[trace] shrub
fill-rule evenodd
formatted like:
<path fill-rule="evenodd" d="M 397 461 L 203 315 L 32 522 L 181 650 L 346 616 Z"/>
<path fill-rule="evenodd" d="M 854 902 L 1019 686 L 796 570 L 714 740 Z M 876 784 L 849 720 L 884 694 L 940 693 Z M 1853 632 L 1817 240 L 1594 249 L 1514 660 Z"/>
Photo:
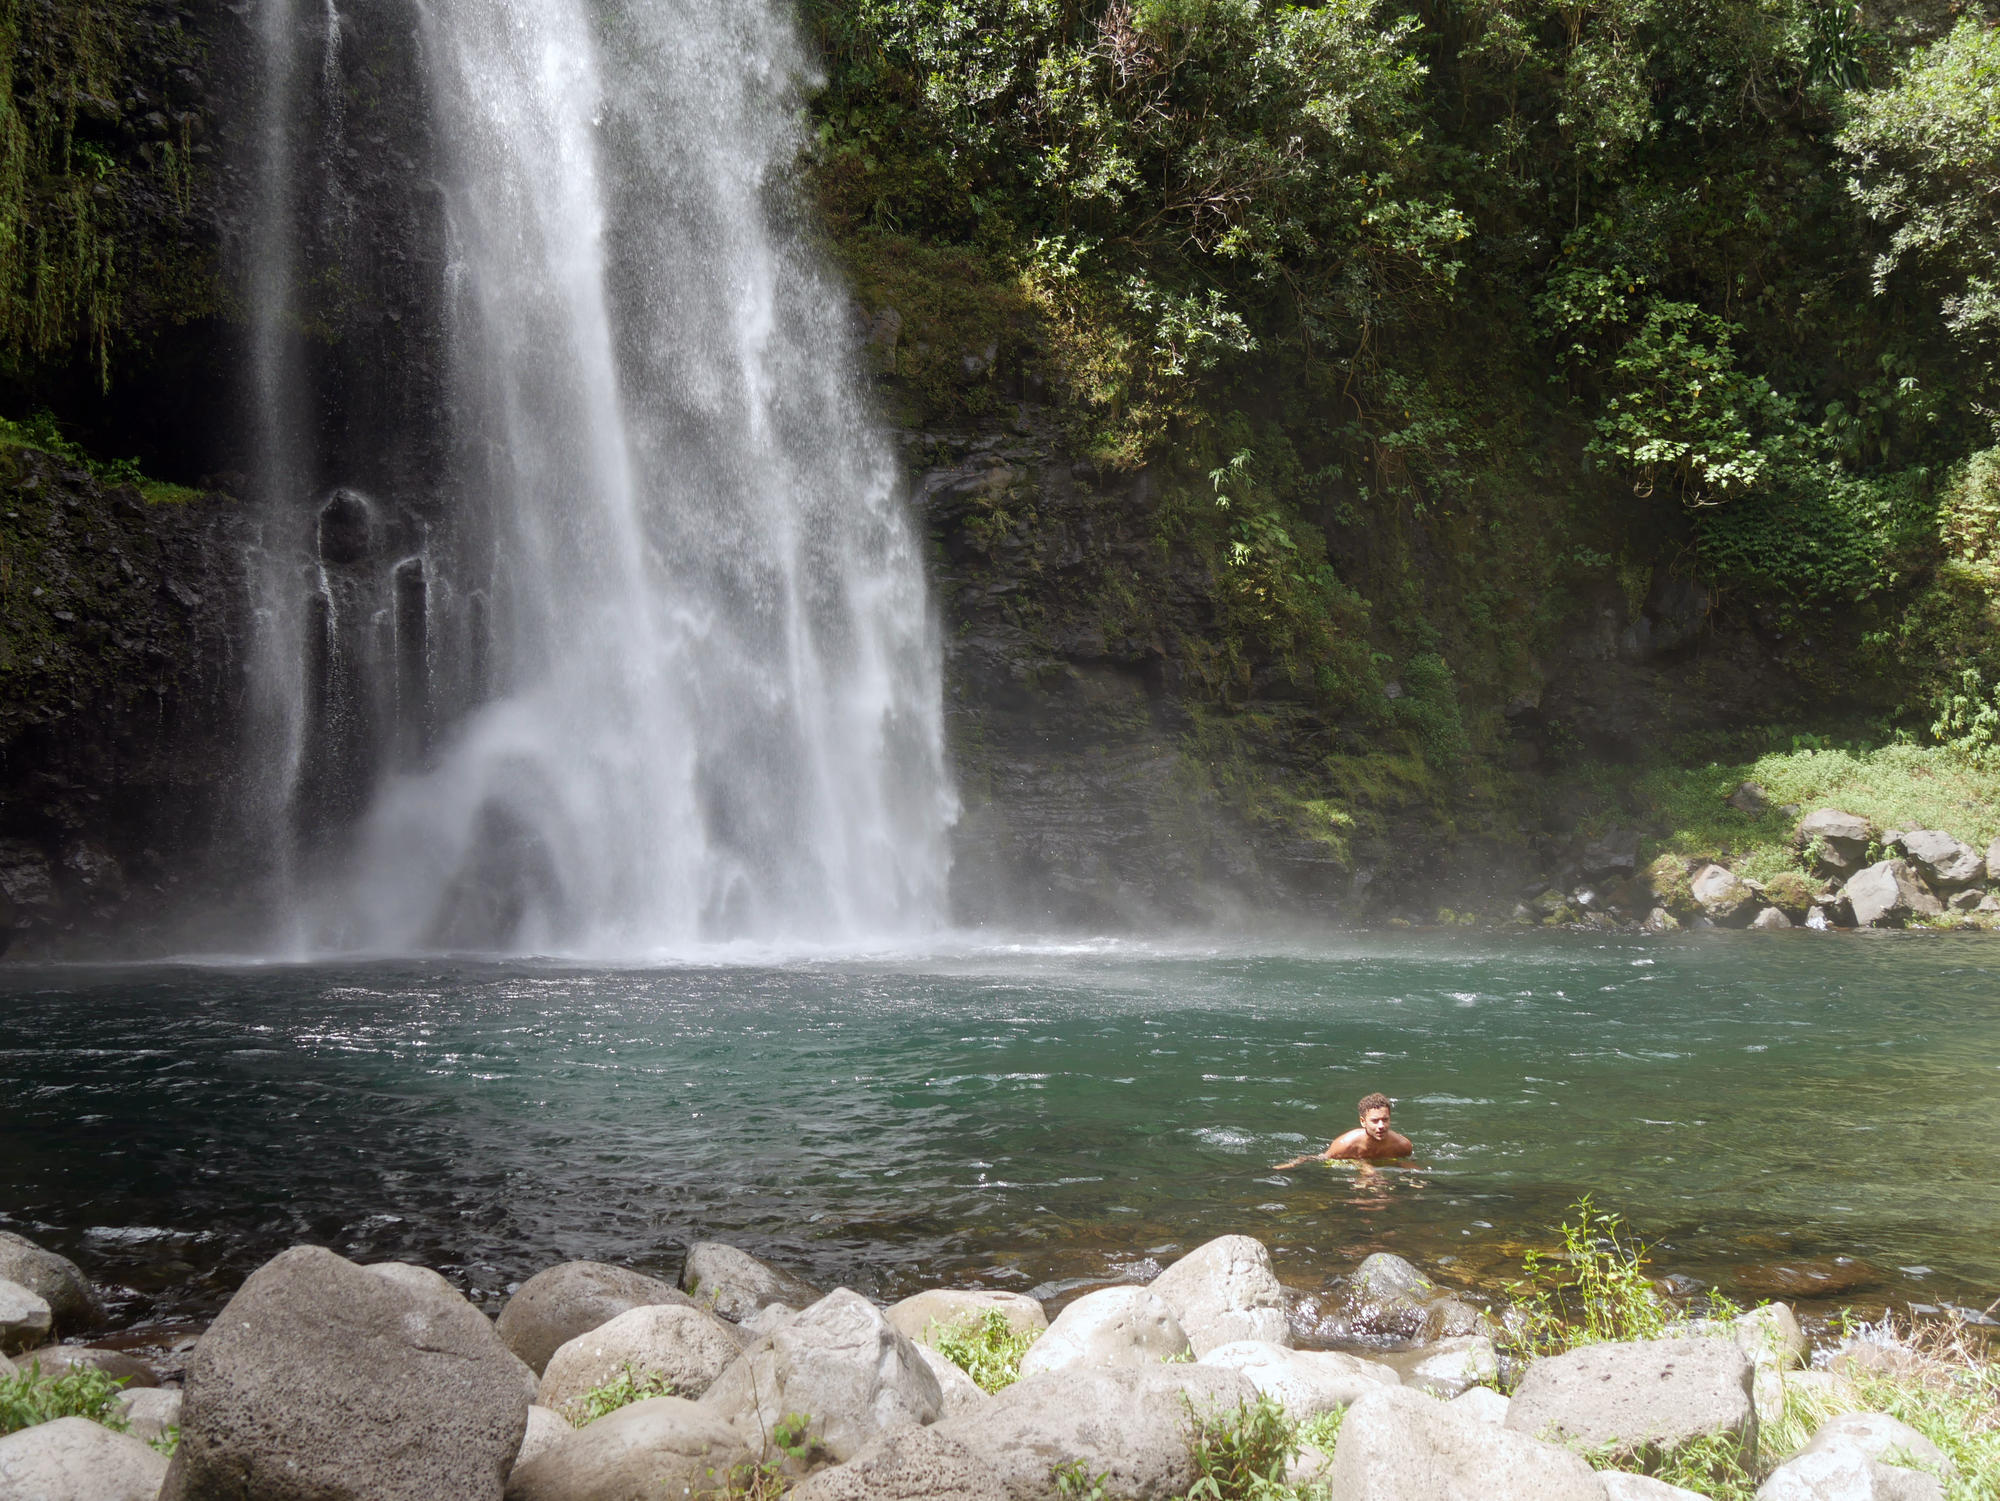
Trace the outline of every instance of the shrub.
<path fill-rule="evenodd" d="M 92 1367 L 77 1367 L 56 1376 L 45 1376 L 35 1367 L 0 1382 L 0 1435 L 66 1417 L 81 1416 L 123 1432 L 128 1426 L 113 1405 L 124 1383 Z"/>
<path fill-rule="evenodd" d="M 1646 1246 L 1632 1238 L 1619 1215 L 1597 1211 L 1588 1193 L 1572 1205 L 1570 1215 L 1558 1228 L 1563 1247 L 1553 1253 L 1530 1249 L 1523 1258 L 1523 1280 L 1511 1285 L 1522 1320 L 1521 1342 L 1528 1353 L 1539 1356 L 1559 1353 L 1588 1343 L 1659 1338 L 1667 1333 L 1674 1313 L 1651 1287 Z"/>
<path fill-rule="evenodd" d="M 933 1324 L 929 1336 L 932 1348 L 965 1370 L 982 1390 L 994 1394 L 1019 1379 L 1021 1361 L 1038 1336 L 1035 1332 L 1015 1332 L 1000 1309 L 992 1309 L 981 1315 L 948 1324 Z"/>
<path fill-rule="evenodd" d="M 1197 1477 L 1185 1501 L 1290 1501 L 1298 1491 L 1285 1483 L 1286 1463 L 1299 1452 L 1298 1426 L 1289 1419 L 1282 1405 L 1268 1395 L 1260 1395 L 1254 1404 L 1244 1400 L 1233 1410 L 1194 1414 L 1189 1445 Z"/>
<path fill-rule="evenodd" d="M 576 1427 L 584 1426 L 636 1402 L 654 1397 L 676 1394 L 673 1384 L 659 1373 L 641 1371 L 628 1361 L 611 1380 L 589 1390 L 564 1404 L 563 1415 Z"/>

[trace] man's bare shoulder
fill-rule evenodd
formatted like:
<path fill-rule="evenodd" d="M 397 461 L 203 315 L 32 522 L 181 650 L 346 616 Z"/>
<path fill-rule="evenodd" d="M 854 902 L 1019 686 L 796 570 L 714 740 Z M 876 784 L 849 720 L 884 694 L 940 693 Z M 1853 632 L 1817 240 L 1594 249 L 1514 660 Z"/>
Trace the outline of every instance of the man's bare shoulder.
<path fill-rule="evenodd" d="M 1324 1155 L 1329 1157 L 1361 1155 L 1368 1143 L 1367 1132 L 1360 1128 L 1354 1128 L 1338 1137 L 1332 1142 Z"/>

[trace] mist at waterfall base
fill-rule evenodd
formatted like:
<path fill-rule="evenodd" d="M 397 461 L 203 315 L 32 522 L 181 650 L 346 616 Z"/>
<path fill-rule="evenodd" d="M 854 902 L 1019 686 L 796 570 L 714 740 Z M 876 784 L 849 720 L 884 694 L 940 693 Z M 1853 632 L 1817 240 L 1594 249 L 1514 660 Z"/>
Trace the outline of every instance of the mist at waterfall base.
<path fill-rule="evenodd" d="M 661 953 L 719 940 L 838 942 L 926 931 L 942 920 L 951 796 L 943 761 L 939 643 L 890 448 L 865 408 L 844 292 L 817 264 L 786 206 L 807 60 L 780 0 L 438 0 L 408 8 L 422 119 L 357 118 L 360 18 L 319 0 L 261 0 L 265 59 L 258 173 L 264 227 L 248 250 L 265 542 L 258 561 L 249 842 L 269 855 L 273 951 Z M 400 411 L 368 406 L 368 371 L 333 383 L 307 336 L 314 285 L 404 257 L 350 165 L 370 141 L 435 174 L 440 202 L 403 227 L 409 256 L 437 255 L 435 297 L 442 375 Z M 326 386 L 344 392 L 342 421 L 325 420 Z"/>
<path fill-rule="evenodd" d="M 633 968 L 433 960 L 253 967 L 0 970 L 0 1223 L 78 1256 L 142 1323 L 210 1316 L 257 1263 L 296 1241 L 435 1266 L 490 1305 L 534 1270 L 573 1257 L 673 1270 L 688 1241 L 723 1237 L 833 1284 L 888 1298 L 940 1280 L 1052 1291 L 1077 1278 L 1132 1277 L 1217 1233 L 1248 1232 L 1272 1245 L 1284 1281 L 1311 1291 L 1372 1250 L 1392 1250 L 1493 1291 L 1585 1191 L 1657 1242 L 1656 1266 L 1752 1296 L 1744 1266 L 1850 1256 L 1871 1265 L 1820 1311 L 1897 1299 L 1983 1308 L 2000 1290 L 2000 1070 L 1993 947 L 1947 936 L 1859 938 L 1716 933 L 1657 939 L 1533 933 L 1510 937 L 1396 937 L 1316 950 L 1183 950 L 1121 943 L 965 948 L 863 961 Z M 1350 1126 L 1357 1097 L 1388 1090 L 1423 1166 L 1362 1179 L 1343 1167 L 1268 1168 Z"/>

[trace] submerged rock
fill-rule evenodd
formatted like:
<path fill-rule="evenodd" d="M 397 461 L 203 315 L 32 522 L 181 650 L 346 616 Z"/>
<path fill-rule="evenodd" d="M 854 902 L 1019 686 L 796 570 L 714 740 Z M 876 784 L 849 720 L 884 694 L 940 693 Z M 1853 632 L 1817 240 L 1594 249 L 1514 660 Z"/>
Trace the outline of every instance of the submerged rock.
<path fill-rule="evenodd" d="M 1257 1340 L 1285 1346 L 1291 1342 L 1283 1289 L 1276 1277 L 1267 1247 L 1249 1236 L 1229 1235 L 1211 1240 L 1170 1265 L 1149 1288 L 1174 1313 L 1198 1358 L 1218 1346 L 1241 1340 Z"/>
<path fill-rule="evenodd" d="M 1484 1322 L 1482 1311 L 1438 1285 L 1407 1260 L 1389 1253 L 1375 1253 L 1364 1259 L 1349 1282 L 1346 1321 L 1352 1334 L 1432 1343 L 1441 1339 L 1467 1336 L 1479 1332 Z"/>

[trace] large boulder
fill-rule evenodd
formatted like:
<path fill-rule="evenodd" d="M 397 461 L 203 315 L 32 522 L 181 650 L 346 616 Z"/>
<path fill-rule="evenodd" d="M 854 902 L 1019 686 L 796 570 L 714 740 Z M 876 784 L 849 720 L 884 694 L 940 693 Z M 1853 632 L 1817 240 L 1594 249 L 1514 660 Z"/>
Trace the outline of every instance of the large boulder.
<path fill-rule="evenodd" d="M 941 1393 L 941 1416 L 949 1418 L 981 1405 L 990 1398 L 965 1370 L 928 1345 L 916 1344 L 916 1349 L 939 1382 Z"/>
<path fill-rule="evenodd" d="M 814 1303 L 771 1334 L 757 1340 L 713 1382 L 701 1400 L 704 1407 L 734 1421 L 747 1433 L 769 1434 L 790 1415 L 805 1414 L 813 1420 L 808 1435 L 812 1449 L 836 1462 L 846 1462 L 886 1433 L 936 1422 L 944 1405 L 942 1387 L 915 1345 L 888 1323 L 879 1310 L 856 1293 L 841 1288 Z"/>
<path fill-rule="evenodd" d="M 1756 1421 L 1752 1393 L 1752 1363 L 1731 1338 L 1692 1338 L 1588 1345 L 1530 1364 L 1513 1395 L 1505 1425 L 1510 1429 L 1589 1450 L 1640 1458 L 1667 1457 L 1698 1441 L 1722 1438 L 1738 1449 L 1746 1466 L 1755 1459 Z"/>
<path fill-rule="evenodd" d="M 140 1439 L 113 1431 L 82 1417 L 66 1417 L 21 1430 L 0 1439 L 0 1496 L 9 1501 L 155 1501 L 168 1470 L 167 1460 Z"/>
<path fill-rule="evenodd" d="M 1869 821 L 1836 809 L 1820 809 L 1806 815 L 1795 829 L 1794 840 L 1799 849 L 1815 851 L 1817 870 L 1824 875 L 1846 876 L 1859 869 L 1878 830 Z"/>
<path fill-rule="evenodd" d="M 636 1402 L 558 1440 L 554 1445 L 515 1469 L 505 1488 L 505 1501 L 659 1501 L 665 1497 L 723 1495 L 733 1477 L 760 1458 L 722 1415 L 679 1397 L 664 1396 Z"/>
<path fill-rule="evenodd" d="M 539 1376 L 557 1348 L 636 1307 L 663 1305 L 695 1306 L 690 1298 L 667 1282 L 636 1271 L 597 1262 L 581 1261 L 561 1264 L 534 1275 L 513 1294 L 499 1316 L 496 1327 L 503 1342 Z"/>
<path fill-rule="evenodd" d="M 1690 894 L 1706 916 L 1719 926 L 1746 927 L 1755 917 L 1762 904 L 1755 888 L 1722 865 L 1710 863 L 1694 873 L 1689 882 Z"/>
<path fill-rule="evenodd" d="M 1008 1493 L 985 1459 L 937 1428 L 906 1430 L 876 1443 L 847 1463 L 813 1475 L 789 1492 L 789 1501 L 1009 1501 Z"/>
<path fill-rule="evenodd" d="M 1858 1412 L 1832 1417 L 1820 1427 L 1802 1452 L 1817 1453 L 1842 1445 L 1852 1446 L 1879 1463 L 1927 1471 L 1948 1482 L 1956 1478 L 1957 1466 L 1936 1444 L 1912 1426 L 1879 1412 Z"/>
<path fill-rule="evenodd" d="M 1814 1453 L 1801 1454 L 1774 1470 L 1756 1492 L 1756 1501 L 1943 1501 L 1944 1491 L 1939 1481 L 1931 1475 L 1873 1460 L 1855 1446 L 1842 1444 Z"/>
<path fill-rule="evenodd" d="M 700 1309 L 677 1305 L 647 1305 L 628 1311 L 561 1346 L 548 1361 L 535 1401 L 568 1416 L 570 1404 L 629 1369 L 634 1377 L 653 1377 L 667 1382 L 673 1395 L 697 1399 L 741 1352 L 740 1342 L 727 1324 Z"/>
<path fill-rule="evenodd" d="M 920 1345 L 929 1343 L 933 1329 L 962 1327 L 979 1321 L 992 1311 L 1000 1311 L 1011 1331 L 1017 1334 L 1039 1334 L 1050 1325 L 1041 1301 L 1026 1295 L 1004 1291 L 931 1289 L 909 1296 L 885 1310 L 885 1317 L 900 1332 Z"/>
<path fill-rule="evenodd" d="M 1348 1282 L 1345 1324 L 1350 1333 L 1366 1337 L 1385 1337 L 1422 1342 L 1465 1336 L 1480 1332 L 1484 1322 L 1481 1311 L 1439 1286 L 1407 1260 L 1389 1253 L 1375 1253 L 1365 1258 Z"/>
<path fill-rule="evenodd" d="M 939 1424 L 937 1431 L 960 1442 L 986 1463 L 1011 1501 L 1053 1501 L 1057 1494 L 1052 1476 L 1056 1466 L 1078 1463 L 1089 1476 L 1105 1475 L 1105 1494 L 1112 1501 L 1163 1501 L 1185 1495 L 1195 1479 L 1188 1441 L 1192 1413 L 1232 1411 L 1257 1399 L 1257 1389 L 1240 1373 L 1206 1365 L 1156 1365 L 1113 1369 L 1080 1367 L 1025 1378 L 997 1394 L 989 1404 L 973 1413 Z"/>
<path fill-rule="evenodd" d="M 702 1306 L 731 1321 L 742 1321 L 771 1304 L 781 1304 L 801 1310 L 821 1300 L 823 1292 L 808 1282 L 732 1246 L 718 1242 L 697 1242 L 689 1248 L 681 1275 L 681 1288 Z"/>
<path fill-rule="evenodd" d="M 1188 1337 L 1166 1303 L 1146 1287 L 1114 1286 L 1089 1294 L 1067 1306 L 1021 1361 L 1022 1376 L 1039 1375 L 1073 1367 L 1115 1368 L 1153 1365 L 1193 1353 Z"/>
<path fill-rule="evenodd" d="M 1604 1486 L 1582 1457 L 1508 1428 L 1497 1428 L 1412 1389 L 1398 1387 L 1369 1392 L 1349 1408 L 1341 1426 L 1328 1479 L 1330 1501 L 1604 1501 Z"/>
<path fill-rule="evenodd" d="M 1299 1351 L 1265 1341 L 1240 1341 L 1213 1348 L 1201 1357 L 1199 1364 L 1240 1371 L 1259 1391 L 1278 1401 L 1295 1420 L 1302 1420 L 1345 1407 L 1376 1386 L 1400 1384 L 1396 1371 L 1381 1363 L 1338 1352 Z"/>
<path fill-rule="evenodd" d="M 13 1354 L 35 1349 L 46 1343 L 53 1329 L 53 1312 L 47 1300 L 31 1290 L 10 1280 L 0 1279 L 0 1354 Z"/>
<path fill-rule="evenodd" d="M 1935 890 L 1950 891 L 1970 886 L 1982 880 L 1985 873 L 1985 862 L 1980 852 L 1946 832 L 1937 830 L 1918 830 L 1903 834 L 1901 847 L 1927 883 Z"/>
<path fill-rule="evenodd" d="M 529 1410 L 527 1425 L 520 1449 L 514 1461 L 516 1470 L 554 1448 L 574 1431 L 573 1426 L 561 1414 L 540 1405 L 532 1405 Z"/>
<path fill-rule="evenodd" d="M 12 1232 L 0 1231 L 0 1278 L 18 1284 L 43 1298 L 50 1306 L 56 1335 L 69 1335 L 94 1326 L 102 1320 L 101 1304 L 90 1282 L 75 1263 Z"/>
<path fill-rule="evenodd" d="M 1942 905 L 1903 859 L 1891 859 L 1871 865 L 1848 879 L 1840 892 L 1853 911 L 1855 924 L 1860 927 L 1899 927 L 1912 918 L 1935 916 L 1943 911 Z"/>
<path fill-rule="evenodd" d="M 1150 1286 L 1153 1293 L 1165 1303 L 1182 1326 L 1197 1357 L 1214 1348 L 1240 1340 L 1256 1340 L 1285 1346 L 1292 1343 L 1283 1289 L 1275 1275 L 1268 1248 L 1249 1236 L 1227 1235 L 1209 1241 L 1170 1265 Z"/>
<path fill-rule="evenodd" d="M 525 1430 L 534 1381 L 502 1343 L 489 1320 L 433 1273 L 412 1267 L 363 1268 L 319 1247 L 296 1247 L 269 1261 L 244 1283 L 197 1345 L 186 1371 L 180 1438 L 161 1501 L 424 1501 L 499 1497 Z"/>

